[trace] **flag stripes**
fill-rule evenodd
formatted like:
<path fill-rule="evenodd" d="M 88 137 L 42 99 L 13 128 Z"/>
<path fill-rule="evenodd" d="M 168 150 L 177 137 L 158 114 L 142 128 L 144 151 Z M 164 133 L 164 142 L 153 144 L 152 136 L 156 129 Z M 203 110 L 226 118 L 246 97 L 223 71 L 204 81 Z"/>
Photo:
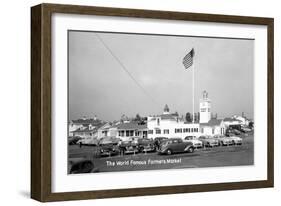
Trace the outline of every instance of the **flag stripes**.
<path fill-rule="evenodd" d="M 187 69 L 193 65 L 194 50 L 192 47 L 192 50 L 187 54 L 186 55 L 183 59 L 183 64 L 185 67 Z"/>

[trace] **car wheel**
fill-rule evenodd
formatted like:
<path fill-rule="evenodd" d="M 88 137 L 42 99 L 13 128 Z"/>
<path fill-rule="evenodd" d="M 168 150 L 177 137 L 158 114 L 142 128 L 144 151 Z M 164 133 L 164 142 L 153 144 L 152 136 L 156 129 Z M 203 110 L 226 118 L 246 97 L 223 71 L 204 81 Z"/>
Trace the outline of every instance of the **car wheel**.
<path fill-rule="evenodd" d="M 172 150 L 170 149 L 169 149 L 166 151 L 167 155 L 171 155 L 172 154 Z"/>
<path fill-rule="evenodd" d="M 194 152 L 194 148 L 193 147 L 189 147 L 187 151 L 190 153 L 193 153 Z"/>

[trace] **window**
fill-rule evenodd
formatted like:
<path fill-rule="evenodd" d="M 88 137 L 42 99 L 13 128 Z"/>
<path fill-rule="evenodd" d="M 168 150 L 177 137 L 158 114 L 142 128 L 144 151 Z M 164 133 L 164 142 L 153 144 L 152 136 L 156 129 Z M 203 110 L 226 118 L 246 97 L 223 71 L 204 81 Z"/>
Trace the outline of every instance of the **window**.
<path fill-rule="evenodd" d="M 206 108 L 201 108 L 200 111 L 202 112 L 206 112 Z"/>
<path fill-rule="evenodd" d="M 134 131 L 132 130 L 130 130 L 130 136 L 134 136 Z"/>
<path fill-rule="evenodd" d="M 214 134 L 215 130 L 216 129 L 212 128 L 212 134 Z"/>
<path fill-rule="evenodd" d="M 126 131 L 126 137 L 130 136 L 130 135 L 129 131 Z"/>
<path fill-rule="evenodd" d="M 148 134 L 153 134 L 153 130 L 148 130 Z"/>
<path fill-rule="evenodd" d="M 158 127 L 160 124 L 160 120 L 161 119 L 157 118 L 157 123 Z"/>
<path fill-rule="evenodd" d="M 175 133 L 182 133 L 182 129 L 181 128 L 179 129 L 175 129 Z"/>
<path fill-rule="evenodd" d="M 169 134 L 169 129 L 164 129 L 164 134 Z"/>
<path fill-rule="evenodd" d="M 192 127 L 191 130 L 192 134 L 194 131 L 194 129 Z"/>
<path fill-rule="evenodd" d="M 201 133 L 204 133 L 204 128 L 201 128 Z"/>
<path fill-rule="evenodd" d="M 183 131 L 185 133 L 189 132 L 189 128 L 184 128 Z"/>
<path fill-rule="evenodd" d="M 156 129 L 156 134 L 161 134 L 161 130 L 160 129 Z"/>
<path fill-rule="evenodd" d="M 188 133 L 190 133 L 190 128 L 188 128 Z"/>

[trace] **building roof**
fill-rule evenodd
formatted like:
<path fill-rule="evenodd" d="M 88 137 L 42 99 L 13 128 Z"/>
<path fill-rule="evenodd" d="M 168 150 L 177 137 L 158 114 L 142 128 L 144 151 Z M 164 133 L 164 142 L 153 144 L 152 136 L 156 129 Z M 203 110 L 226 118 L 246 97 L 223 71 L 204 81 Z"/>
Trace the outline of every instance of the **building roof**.
<path fill-rule="evenodd" d="M 241 120 L 233 118 L 227 118 L 229 117 L 225 118 L 224 117 L 223 121 L 233 122 L 236 121 L 241 122 Z"/>
<path fill-rule="evenodd" d="M 72 123 L 76 124 L 89 125 L 89 124 L 93 125 L 97 125 L 101 124 L 102 121 L 98 119 L 95 119 L 91 118 L 89 119 L 82 119 L 72 120 Z"/>
<path fill-rule="evenodd" d="M 160 114 L 162 115 L 158 115 L 152 118 L 151 119 L 151 120 L 155 120 L 160 117 L 162 121 L 163 120 L 172 120 L 176 121 L 177 119 L 181 120 L 180 119 L 177 114 Z"/>
<path fill-rule="evenodd" d="M 85 127 L 87 128 L 79 128 L 76 130 L 72 132 L 87 132 L 88 133 L 95 132 L 98 130 L 96 128 L 90 129 L 88 128 L 90 127 Z"/>
<path fill-rule="evenodd" d="M 211 121 L 210 119 L 208 123 L 200 123 L 200 126 L 210 127 L 219 126 L 221 124 L 222 120 L 223 119 L 211 119 Z"/>
<path fill-rule="evenodd" d="M 117 126 L 118 129 L 121 130 L 140 130 L 147 129 L 147 124 L 139 124 L 135 122 L 129 122 L 127 123 L 122 123 L 118 125 Z"/>

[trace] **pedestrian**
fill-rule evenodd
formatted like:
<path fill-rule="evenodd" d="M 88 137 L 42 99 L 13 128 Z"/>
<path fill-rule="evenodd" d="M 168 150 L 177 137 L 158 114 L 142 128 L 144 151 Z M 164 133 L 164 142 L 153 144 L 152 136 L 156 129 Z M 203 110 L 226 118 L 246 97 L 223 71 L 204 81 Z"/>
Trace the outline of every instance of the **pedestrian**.
<path fill-rule="evenodd" d="M 158 138 L 157 140 L 156 138 L 155 143 L 156 149 L 159 150 L 160 146 Z"/>
<path fill-rule="evenodd" d="M 80 149 L 82 146 L 82 142 L 80 140 L 79 145 Z"/>

